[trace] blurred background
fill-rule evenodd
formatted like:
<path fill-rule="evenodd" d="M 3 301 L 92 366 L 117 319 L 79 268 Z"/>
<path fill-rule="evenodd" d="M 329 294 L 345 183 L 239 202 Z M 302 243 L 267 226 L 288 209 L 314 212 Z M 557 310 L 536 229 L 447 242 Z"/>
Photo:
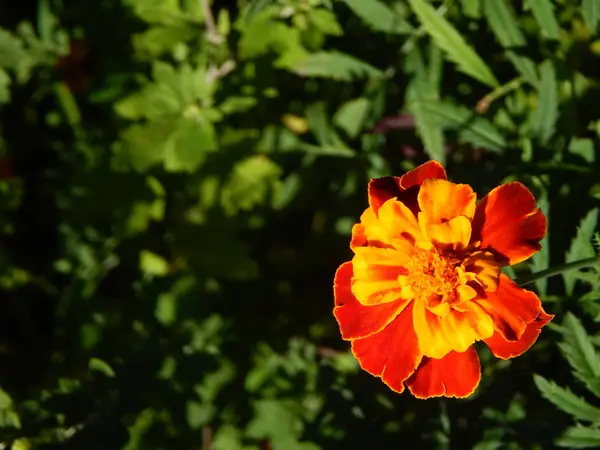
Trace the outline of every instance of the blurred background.
<path fill-rule="evenodd" d="M 596 0 L 238 0 L 26 0 L 0 2 L 0 449 L 336 450 L 402 448 L 491 450 L 496 449 L 600 448 L 600 361 L 597 357 L 600 286 L 597 269 L 574 271 L 532 285 L 556 319 L 530 351 L 513 361 L 496 360 L 481 346 L 483 377 L 477 392 L 466 400 L 436 399 L 424 401 L 393 393 L 376 378 L 360 371 L 333 318 L 332 279 L 338 265 L 350 259 L 349 231 L 367 205 L 366 186 L 371 177 L 400 174 L 431 158 L 444 163 L 452 180 L 471 184 L 480 196 L 504 181 L 520 180 L 534 192 L 550 223 L 541 253 L 508 273 L 516 277 L 594 255 L 600 194 L 598 159 L 600 124 L 600 2 Z"/>

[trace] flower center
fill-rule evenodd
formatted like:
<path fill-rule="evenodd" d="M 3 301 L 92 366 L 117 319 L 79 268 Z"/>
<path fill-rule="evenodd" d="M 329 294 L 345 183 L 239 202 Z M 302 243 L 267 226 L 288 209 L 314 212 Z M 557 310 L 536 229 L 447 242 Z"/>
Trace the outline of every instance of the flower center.
<path fill-rule="evenodd" d="M 403 265 L 409 274 L 399 276 L 398 280 L 402 288 L 402 297 L 407 298 L 412 298 L 418 301 L 424 301 L 428 309 L 435 314 L 442 315 L 449 313 L 451 307 L 469 300 L 474 297 L 475 292 L 465 284 L 476 276 L 465 271 L 461 264 L 462 260 L 453 256 L 441 253 L 436 249 L 423 250 L 416 248 L 408 263 Z"/>
<path fill-rule="evenodd" d="M 437 295 L 446 296 L 450 294 L 454 291 L 458 279 L 457 266 L 460 261 L 440 254 L 435 250 L 422 250 L 416 249 L 409 263 L 404 265 L 408 272 L 408 276 L 402 276 L 401 284 L 407 283 L 414 297 L 428 297 L 432 295 Z"/>

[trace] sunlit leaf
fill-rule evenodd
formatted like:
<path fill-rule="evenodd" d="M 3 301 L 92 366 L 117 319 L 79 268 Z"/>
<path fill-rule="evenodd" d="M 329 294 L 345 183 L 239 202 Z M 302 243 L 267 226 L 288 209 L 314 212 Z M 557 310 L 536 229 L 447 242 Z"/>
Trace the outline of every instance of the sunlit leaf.
<path fill-rule="evenodd" d="M 577 427 L 569 427 L 555 443 L 559 446 L 569 448 L 596 448 L 600 447 L 600 429 L 588 427 L 579 426 Z"/>
<path fill-rule="evenodd" d="M 524 5 L 524 10 L 531 10 L 540 28 L 542 34 L 545 38 L 557 40 L 559 36 L 559 24 L 554 12 L 554 6 L 552 0 L 525 0 Z"/>
<path fill-rule="evenodd" d="M 598 25 L 599 20 L 600 22 L 600 3 L 596 0 L 582 0 L 582 9 L 581 9 L 585 22 L 591 33 L 595 35 L 597 31 Z"/>
<path fill-rule="evenodd" d="M 409 0 L 410 5 L 425 29 L 439 47 L 446 52 L 447 57 L 456 64 L 460 70 L 481 82 L 489 86 L 494 87 L 498 86 L 498 82 L 490 69 L 474 50 L 467 43 L 454 27 L 429 4 L 422 0 Z"/>
<path fill-rule="evenodd" d="M 600 409 L 591 405 L 581 398 L 573 394 L 569 389 L 563 388 L 550 381 L 538 375 L 534 375 L 534 382 L 544 397 L 560 409 L 578 419 L 592 422 L 596 422 L 600 421 Z"/>
<path fill-rule="evenodd" d="M 587 388 L 597 396 L 600 397 L 600 359 L 585 329 L 577 317 L 569 312 L 566 315 L 562 325 L 559 329 L 563 336 L 563 342 L 559 343 L 559 348 L 573 369 L 576 377 L 584 383 Z"/>
<path fill-rule="evenodd" d="M 397 34 L 407 34 L 413 32 L 413 27 L 406 21 L 404 17 L 400 16 L 397 11 L 390 9 L 386 4 L 379 0 L 343 0 L 354 13 L 358 16 L 374 30 L 386 33 Z"/>
<path fill-rule="evenodd" d="M 514 49 L 522 48 L 526 46 L 526 41 L 516 18 L 510 9 L 507 0 L 482 0 L 482 5 L 485 17 L 495 35 L 499 42 L 505 49 L 507 57 L 526 81 L 534 85 L 538 83 L 538 78 L 534 63 L 531 59 L 519 55 Z"/>
<path fill-rule="evenodd" d="M 319 77 L 336 79 L 344 81 L 350 81 L 356 78 L 369 78 L 382 75 L 380 70 L 365 62 L 343 53 L 333 51 L 329 52 L 318 52 L 310 54 L 298 61 L 291 69 L 300 76 L 309 77 Z"/>

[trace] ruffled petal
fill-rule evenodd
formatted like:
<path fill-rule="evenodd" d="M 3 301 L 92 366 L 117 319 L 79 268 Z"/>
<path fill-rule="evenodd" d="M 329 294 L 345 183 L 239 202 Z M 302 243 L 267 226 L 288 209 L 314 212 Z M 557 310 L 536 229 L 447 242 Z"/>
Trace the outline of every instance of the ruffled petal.
<path fill-rule="evenodd" d="M 451 310 L 447 315 L 439 315 L 432 313 L 423 302 L 416 302 L 413 311 L 414 325 L 421 351 L 426 356 L 439 359 L 444 357 L 452 351 L 465 352 L 475 341 L 489 338 L 494 333 L 494 324 L 492 318 L 484 311 L 472 302 L 468 302 L 468 310 L 464 311 Z"/>
<path fill-rule="evenodd" d="M 338 323 L 341 333 L 343 339 L 349 340 L 367 337 L 379 332 L 387 326 L 406 306 L 410 302 L 406 301 L 391 303 L 376 306 L 366 307 L 361 305 L 352 294 L 350 286 L 353 273 L 352 262 L 346 262 L 340 266 L 336 272 L 334 280 L 334 296 L 335 302 L 334 315 Z"/>
<path fill-rule="evenodd" d="M 354 250 L 356 253 L 352 261 L 354 275 L 352 279 L 351 290 L 358 302 L 365 306 L 370 306 L 397 301 L 401 296 L 402 287 L 398 280 L 399 276 L 408 274 L 402 265 L 409 259 L 410 255 L 394 249 L 371 247 L 361 247 Z"/>
<path fill-rule="evenodd" d="M 368 189 L 369 203 L 376 214 L 380 207 L 388 200 L 392 198 L 400 197 L 403 192 L 413 187 L 417 187 L 421 185 L 425 179 L 434 178 L 446 179 L 446 173 L 442 165 L 436 161 L 429 161 L 399 177 L 385 177 L 372 179 L 369 184 Z"/>
<path fill-rule="evenodd" d="M 369 373 L 375 376 L 381 377 L 383 382 L 393 390 L 400 393 L 404 390 L 404 383 L 413 373 L 421 361 L 422 357 L 412 323 L 412 302 L 391 323 L 380 332 L 363 339 L 352 340 L 352 351 L 362 368 Z"/>
<path fill-rule="evenodd" d="M 474 216 L 476 204 L 476 195 L 470 186 L 465 184 L 456 184 L 446 180 L 440 179 L 429 179 L 424 181 L 418 194 L 418 202 L 420 209 L 423 213 L 427 223 L 441 223 L 452 219 L 459 216 L 465 216 L 471 220 Z"/>
<path fill-rule="evenodd" d="M 426 179 L 448 179 L 444 168 L 438 161 L 430 160 L 401 176 L 399 183 L 400 187 L 406 190 L 414 186 L 421 186 Z"/>
<path fill-rule="evenodd" d="M 424 240 L 422 233 L 416 218 L 410 209 L 401 202 L 394 199 L 389 199 L 379 210 L 379 215 L 375 214 L 372 208 L 368 208 L 361 216 L 361 222 L 353 227 L 352 233 L 351 246 L 352 250 L 365 245 L 384 248 L 395 248 L 405 253 L 410 252 L 415 242 Z"/>
<path fill-rule="evenodd" d="M 525 186 L 517 182 L 512 182 L 495 188 L 477 204 L 473 227 L 472 241 L 481 241 L 480 249 L 490 249 L 504 260 L 503 263 L 513 265 L 527 259 L 541 248 L 539 243 L 544 237 L 546 233 L 546 219 L 542 212 L 537 208 L 534 196 Z"/>
<path fill-rule="evenodd" d="M 498 332 L 494 333 L 491 338 L 485 340 L 485 342 L 496 357 L 503 359 L 508 359 L 519 356 L 529 349 L 536 341 L 541 332 L 541 329 L 553 319 L 554 315 L 547 314 L 542 310 L 538 316 L 533 322 L 529 323 L 520 338 L 516 341 L 508 341 Z"/>
<path fill-rule="evenodd" d="M 471 234 L 471 222 L 466 216 L 459 216 L 442 223 L 431 223 L 424 226 L 428 239 L 433 242 L 439 247 L 449 247 L 455 250 L 458 249 L 463 249 L 468 246 Z"/>
<path fill-rule="evenodd" d="M 462 398 L 467 397 L 473 393 L 477 387 L 481 378 L 481 370 L 478 356 L 475 348 L 471 347 L 462 353 L 453 351 L 449 353 L 442 359 L 424 358 L 421 364 L 406 384 L 410 391 L 415 397 L 423 399 L 442 396 Z"/>
<path fill-rule="evenodd" d="M 500 274 L 498 288 L 493 292 L 486 292 L 486 297 L 473 300 L 492 316 L 496 331 L 500 333 L 503 338 L 510 341 L 518 341 L 523 335 L 527 326 L 539 316 L 542 311 L 541 303 L 536 294 L 520 287 L 505 274 Z"/>

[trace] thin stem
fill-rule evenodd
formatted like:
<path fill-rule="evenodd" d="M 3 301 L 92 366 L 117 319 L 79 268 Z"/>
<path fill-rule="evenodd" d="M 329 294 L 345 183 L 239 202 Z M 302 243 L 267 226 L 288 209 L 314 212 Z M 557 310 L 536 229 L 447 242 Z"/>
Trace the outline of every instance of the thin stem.
<path fill-rule="evenodd" d="M 200 0 L 201 7 L 203 12 L 206 29 L 206 36 L 209 42 L 216 45 L 220 44 L 223 40 L 223 37 L 219 33 L 217 29 L 216 25 L 209 2 L 209 0 Z"/>
<path fill-rule="evenodd" d="M 484 97 L 477 103 L 476 108 L 477 112 L 482 113 L 486 112 L 492 102 L 493 102 L 504 96 L 520 87 L 524 81 L 521 77 L 519 77 L 512 80 L 505 84 L 500 86 L 488 94 Z"/>
<path fill-rule="evenodd" d="M 571 270 L 580 269 L 594 266 L 600 263 L 600 257 L 596 256 L 550 268 L 521 278 L 515 281 L 521 287 L 532 283 L 538 280 L 544 279 L 556 275 L 558 275 Z"/>

